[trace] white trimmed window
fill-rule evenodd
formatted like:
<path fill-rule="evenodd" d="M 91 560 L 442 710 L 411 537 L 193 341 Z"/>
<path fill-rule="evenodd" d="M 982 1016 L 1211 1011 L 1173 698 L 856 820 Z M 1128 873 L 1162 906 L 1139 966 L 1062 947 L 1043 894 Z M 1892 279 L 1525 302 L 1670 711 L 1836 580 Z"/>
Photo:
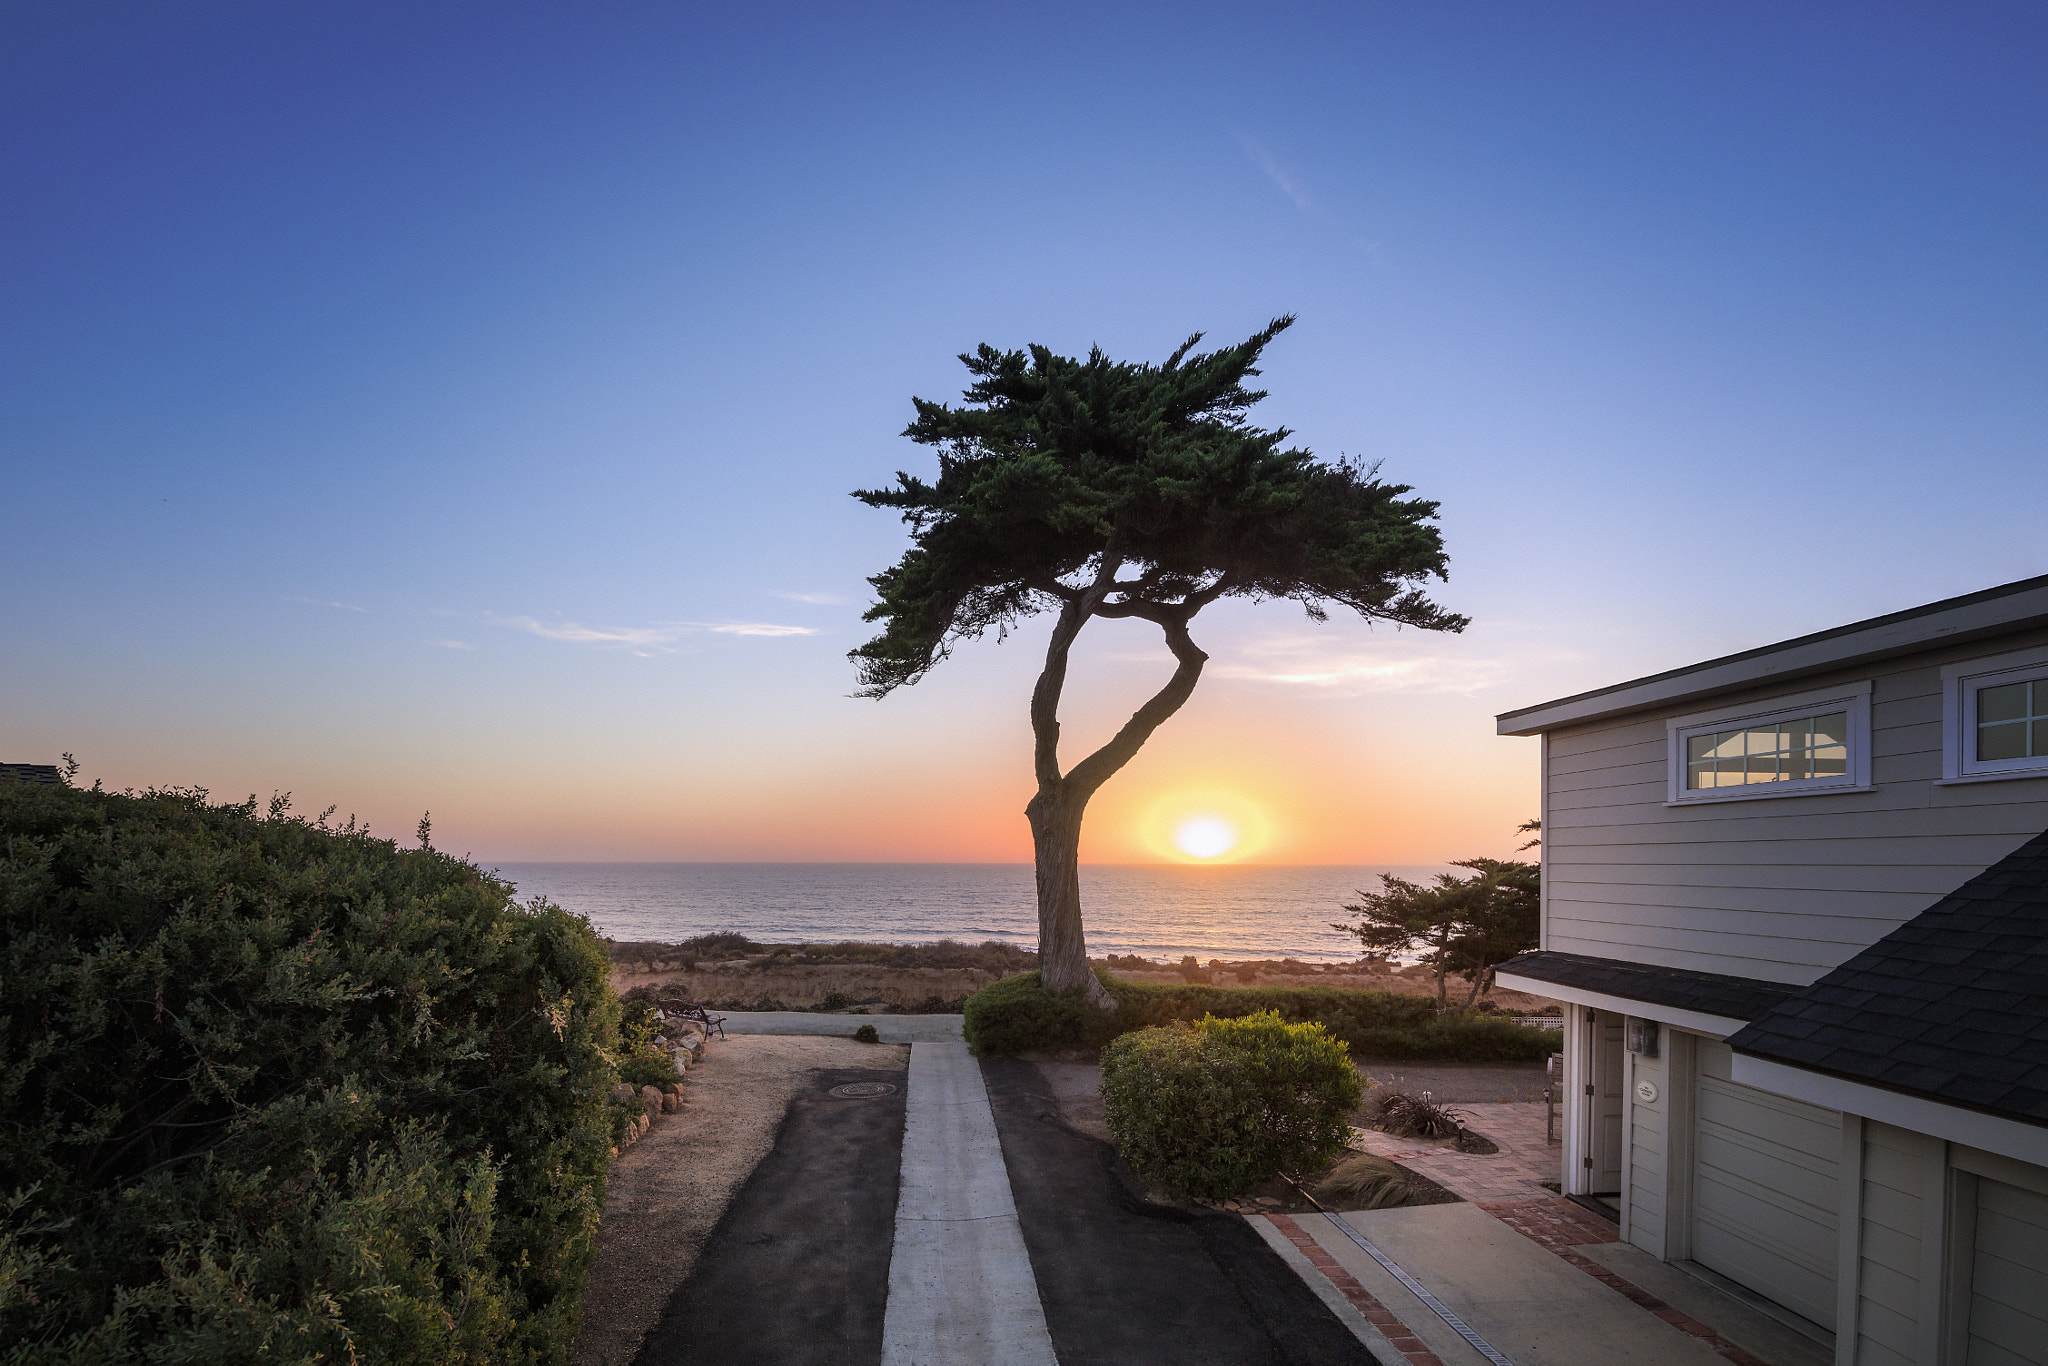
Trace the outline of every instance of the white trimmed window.
<path fill-rule="evenodd" d="M 1813 792 L 1867 790 L 1869 786 L 1869 681 L 1863 681 L 1834 689 L 1772 699 L 1739 709 L 1674 718 L 1667 723 L 1670 777 L 1668 802 L 1678 804 L 1798 795 Z"/>
<path fill-rule="evenodd" d="M 2033 650 L 1945 667 L 1942 672 L 1945 687 L 1944 728 L 1944 780 L 1954 782 L 2048 775 L 2048 650 Z"/>

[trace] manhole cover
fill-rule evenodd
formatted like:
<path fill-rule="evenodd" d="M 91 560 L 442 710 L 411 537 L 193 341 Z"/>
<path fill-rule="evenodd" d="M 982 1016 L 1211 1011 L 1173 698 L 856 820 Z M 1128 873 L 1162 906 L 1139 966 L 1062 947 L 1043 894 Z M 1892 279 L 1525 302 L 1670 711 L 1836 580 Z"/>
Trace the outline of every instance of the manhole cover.
<path fill-rule="evenodd" d="M 858 1082 L 839 1085 L 831 1089 L 829 1094 L 843 1098 L 869 1098 L 894 1094 L 898 1088 L 893 1084 L 880 1082 Z"/>

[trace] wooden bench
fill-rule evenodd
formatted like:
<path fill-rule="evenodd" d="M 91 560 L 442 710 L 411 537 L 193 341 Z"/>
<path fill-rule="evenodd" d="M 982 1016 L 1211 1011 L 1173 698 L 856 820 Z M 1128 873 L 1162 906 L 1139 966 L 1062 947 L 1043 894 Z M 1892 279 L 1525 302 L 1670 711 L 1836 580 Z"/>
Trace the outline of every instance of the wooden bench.
<path fill-rule="evenodd" d="M 702 1028 L 707 1040 L 715 1032 L 720 1039 L 726 1037 L 723 1028 L 725 1017 L 712 1015 L 704 1006 L 668 1005 L 661 1007 L 661 1014 L 666 1021 L 688 1021 L 698 1023 Z"/>

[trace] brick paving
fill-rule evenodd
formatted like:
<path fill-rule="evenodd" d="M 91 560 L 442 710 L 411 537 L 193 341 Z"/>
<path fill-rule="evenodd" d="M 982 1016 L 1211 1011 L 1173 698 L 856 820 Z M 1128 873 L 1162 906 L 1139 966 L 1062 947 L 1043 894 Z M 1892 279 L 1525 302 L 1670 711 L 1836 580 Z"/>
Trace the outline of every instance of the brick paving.
<path fill-rule="evenodd" d="M 1721 1336 L 1718 1332 L 1675 1308 L 1578 1251 L 1579 1246 L 1614 1242 L 1614 1226 L 1569 1201 L 1554 1197 L 1506 1202 L 1477 1202 L 1479 1207 L 1546 1249 L 1623 1295 L 1628 1299 L 1738 1366 L 1769 1366 L 1766 1362 Z"/>
<path fill-rule="evenodd" d="M 1353 1146 L 1403 1164 L 1473 1203 L 1537 1198 L 1551 1194 L 1541 1183 L 1560 1179 L 1561 1145 L 1545 1137 L 1545 1106 L 1540 1103 L 1521 1102 L 1501 1104 L 1465 1104 L 1452 1107 L 1464 1116 L 1468 1129 L 1493 1141 L 1501 1151 L 1494 1154 L 1466 1154 L 1444 1145 L 1367 1130 L 1353 1129 Z"/>
<path fill-rule="evenodd" d="M 1277 1213 L 1265 1216 L 1388 1341 L 1411 1366 L 1443 1366 L 1441 1360 L 1390 1310 L 1351 1275 L 1341 1264 L 1295 1221 L 1286 1215 Z"/>

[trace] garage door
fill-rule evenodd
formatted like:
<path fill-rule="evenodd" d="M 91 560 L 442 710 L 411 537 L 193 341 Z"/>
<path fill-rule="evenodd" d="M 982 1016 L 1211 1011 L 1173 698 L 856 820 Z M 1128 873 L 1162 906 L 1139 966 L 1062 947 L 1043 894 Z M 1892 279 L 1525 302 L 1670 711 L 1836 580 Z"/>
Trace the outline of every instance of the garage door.
<path fill-rule="evenodd" d="M 2035 1366 L 2048 1348 L 2048 1196 L 1986 1178 L 1978 1178 L 1966 1360 L 1967 1366 Z"/>
<path fill-rule="evenodd" d="M 1692 1250 L 1694 1260 L 1826 1328 L 1834 1328 L 1839 1156 L 1841 1141 L 1841 1114 L 1732 1082 L 1730 1051 L 1726 1044 L 1702 1039 L 1698 1045 Z"/>

